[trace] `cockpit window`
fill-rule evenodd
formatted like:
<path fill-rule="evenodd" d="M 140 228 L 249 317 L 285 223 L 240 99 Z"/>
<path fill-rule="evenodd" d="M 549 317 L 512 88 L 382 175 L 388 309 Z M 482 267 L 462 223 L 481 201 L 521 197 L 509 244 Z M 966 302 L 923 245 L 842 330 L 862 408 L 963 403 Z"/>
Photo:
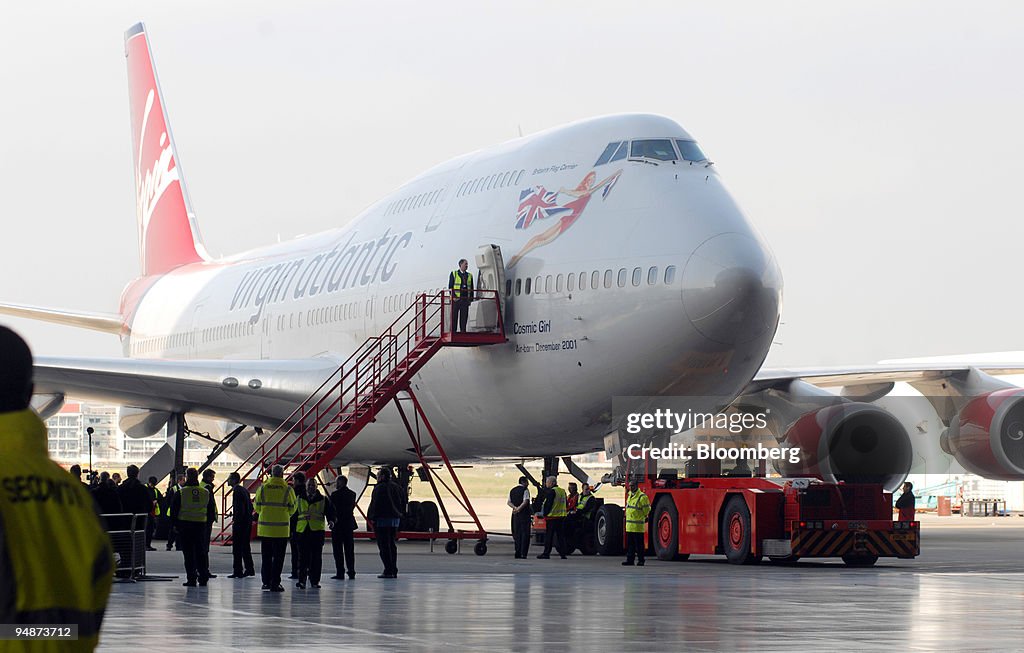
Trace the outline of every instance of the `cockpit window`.
<path fill-rule="evenodd" d="M 633 141 L 631 145 L 630 158 L 644 158 L 662 161 L 670 161 L 677 160 L 677 156 L 670 139 L 647 139 Z"/>
<path fill-rule="evenodd" d="M 708 159 L 696 142 L 683 140 L 677 140 L 676 142 L 683 159 L 687 161 L 696 162 L 702 162 Z"/>
<path fill-rule="evenodd" d="M 613 142 L 608 145 L 595 164 L 595 167 L 609 162 L 612 156 L 620 145 L 620 142 Z"/>
<path fill-rule="evenodd" d="M 628 141 L 623 141 L 619 146 L 615 153 L 609 161 L 615 161 L 623 159 L 628 155 L 629 144 Z"/>

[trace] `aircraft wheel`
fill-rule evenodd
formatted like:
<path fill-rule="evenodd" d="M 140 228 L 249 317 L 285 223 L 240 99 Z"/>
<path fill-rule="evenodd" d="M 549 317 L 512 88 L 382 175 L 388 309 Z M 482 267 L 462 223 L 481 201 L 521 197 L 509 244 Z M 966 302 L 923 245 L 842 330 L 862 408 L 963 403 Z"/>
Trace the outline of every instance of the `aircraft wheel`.
<path fill-rule="evenodd" d="M 474 547 L 474 553 L 478 556 L 484 556 L 487 552 L 487 546 L 486 541 L 481 540 L 476 543 Z"/>
<path fill-rule="evenodd" d="M 722 518 L 721 533 L 722 547 L 729 562 L 733 564 L 748 564 L 754 561 L 750 552 L 751 524 L 750 513 L 745 500 L 740 496 L 733 496 L 728 501 Z"/>
<path fill-rule="evenodd" d="M 597 551 L 600 555 L 609 556 L 617 556 L 623 554 L 624 524 L 624 516 L 622 508 L 615 504 L 605 504 L 599 508 L 595 517 L 595 538 Z"/>
<path fill-rule="evenodd" d="M 457 553 L 458 549 L 458 542 L 455 540 L 448 540 L 445 545 L 445 551 L 449 554 L 453 554 Z"/>

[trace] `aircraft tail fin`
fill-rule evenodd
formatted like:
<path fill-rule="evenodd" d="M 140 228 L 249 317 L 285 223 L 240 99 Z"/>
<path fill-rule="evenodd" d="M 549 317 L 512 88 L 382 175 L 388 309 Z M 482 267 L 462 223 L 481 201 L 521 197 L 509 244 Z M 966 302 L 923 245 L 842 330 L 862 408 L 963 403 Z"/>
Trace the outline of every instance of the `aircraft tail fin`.
<path fill-rule="evenodd" d="M 188 197 L 144 25 L 140 21 L 125 32 L 125 52 L 127 61 L 137 215 L 139 232 L 143 276 L 160 275 L 182 265 L 208 259 Z"/>

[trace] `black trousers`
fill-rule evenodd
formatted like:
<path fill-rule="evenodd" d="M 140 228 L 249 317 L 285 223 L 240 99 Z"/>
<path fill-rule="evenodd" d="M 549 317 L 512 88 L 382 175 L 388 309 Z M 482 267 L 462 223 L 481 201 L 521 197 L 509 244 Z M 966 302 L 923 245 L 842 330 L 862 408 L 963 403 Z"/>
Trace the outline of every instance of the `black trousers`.
<path fill-rule="evenodd" d="M 384 568 L 384 574 L 397 576 L 398 571 L 397 564 L 397 544 L 396 540 L 398 529 L 397 527 L 375 527 L 374 531 L 379 552 Z"/>
<path fill-rule="evenodd" d="M 151 515 L 147 517 L 146 526 L 146 544 L 147 548 L 152 546 L 152 540 L 155 533 L 157 524 L 155 516 Z"/>
<path fill-rule="evenodd" d="M 213 523 L 211 522 L 206 524 L 205 533 L 204 545 L 207 555 L 209 552 L 212 536 Z"/>
<path fill-rule="evenodd" d="M 175 524 L 171 522 L 168 527 L 168 532 L 166 544 L 166 549 L 169 550 L 177 543 L 178 543 L 177 549 L 180 550 L 180 541 Z"/>
<path fill-rule="evenodd" d="M 461 331 L 465 333 L 467 325 L 469 308 L 471 301 L 468 297 L 464 299 L 454 299 L 452 309 L 452 323 L 451 332 Z"/>
<path fill-rule="evenodd" d="M 512 525 L 512 532 L 515 550 L 515 555 L 519 557 L 527 557 L 529 550 L 532 525 L 532 516 L 528 508 L 513 514 L 511 519 Z"/>
<path fill-rule="evenodd" d="M 325 539 L 325 531 L 316 531 L 308 528 L 303 532 L 298 534 L 301 543 L 300 556 L 299 582 L 305 583 L 307 578 L 311 584 L 320 584 L 322 567 L 322 556 Z"/>
<path fill-rule="evenodd" d="M 186 576 L 189 583 L 198 580 L 205 582 L 210 576 L 208 551 L 204 544 L 206 529 L 206 523 L 178 522 L 177 531 L 179 546 L 183 553 Z"/>
<path fill-rule="evenodd" d="M 291 559 L 291 577 L 297 578 L 299 572 L 301 556 L 301 542 L 298 532 L 292 531 L 289 538 L 289 544 Z"/>
<path fill-rule="evenodd" d="M 285 554 L 288 543 L 288 537 L 275 538 L 261 537 L 261 574 L 263 584 L 270 588 L 281 585 L 281 576 L 283 569 Z"/>
<path fill-rule="evenodd" d="M 240 576 L 244 574 L 254 575 L 254 563 L 251 551 L 251 527 L 247 524 L 240 524 L 237 528 L 232 529 L 232 537 L 233 575 Z"/>
<path fill-rule="evenodd" d="M 349 530 L 332 530 L 332 549 L 336 567 L 336 575 L 341 576 L 345 575 L 347 569 L 349 574 L 355 574 L 354 563 L 354 542 L 353 531 Z"/>
<path fill-rule="evenodd" d="M 565 517 L 555 518 L 546 518 L 545 543 L 543 554 L 545 556 L 549 556 L 556 536 L 558 541 L 557 548 L 558 553 L 563 556 L 566 555 L 567 547 L 566 548 Z"/>
<path fill-rule="evenodd" d="M 627 562 L 633 563 L 636 558 L 639 563 L 644 563 L 645 557 L 644 532 L 626 532 L 627 542 Z"/>

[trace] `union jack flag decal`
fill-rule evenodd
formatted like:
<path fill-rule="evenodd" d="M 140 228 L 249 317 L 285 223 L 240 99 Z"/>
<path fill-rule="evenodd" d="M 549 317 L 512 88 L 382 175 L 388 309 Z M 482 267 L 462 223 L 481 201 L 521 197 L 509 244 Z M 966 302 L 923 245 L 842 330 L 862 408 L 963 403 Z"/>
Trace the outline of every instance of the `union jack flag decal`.
<path fill-rule="evenodd" d="M 558 191 L 548 191 L 540 185 L 521 191 L 517 215 L 516 229 L 526 229 L 532 224 L 534 220 L 543 219 L 571 210 L 571 209 L 557 206 Z"/>

